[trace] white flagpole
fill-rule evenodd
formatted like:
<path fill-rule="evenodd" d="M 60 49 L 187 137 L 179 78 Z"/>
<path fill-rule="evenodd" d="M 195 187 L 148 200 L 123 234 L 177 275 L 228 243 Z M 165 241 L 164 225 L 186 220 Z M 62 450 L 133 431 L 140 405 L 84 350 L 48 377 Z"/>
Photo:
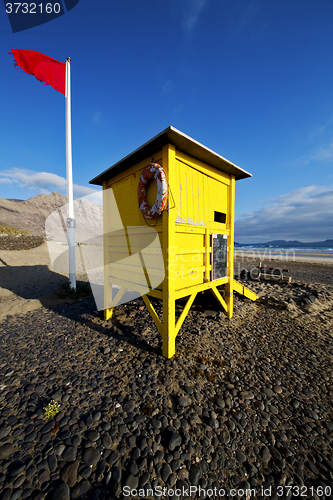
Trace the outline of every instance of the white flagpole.
<path fill-rule="evenodd" d="M 66 104 L 65 108 L 66 122 L 66 166 L 67 188 L 68 212 L 68 217 L 66 222 L 68 233 L 69 257 L 69 284 L 71 289 L 76 289 L 75 251 L 75 236 L 74 232 L 75 224 L 74 214 L 73 191 L 72 159 L 71 121 L 71 97 L 70 74 L 70 64 L 71 60 L 68 56 L 66 63 Z"/>

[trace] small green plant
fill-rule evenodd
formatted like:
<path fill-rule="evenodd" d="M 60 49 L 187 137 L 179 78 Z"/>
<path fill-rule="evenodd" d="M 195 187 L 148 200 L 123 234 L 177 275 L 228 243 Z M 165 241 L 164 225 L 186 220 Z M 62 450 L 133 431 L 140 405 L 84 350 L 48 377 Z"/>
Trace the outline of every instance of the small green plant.
<path fill-rule="evenodd" d="M 70 298 L 76 300 L 90 296 L 91 292 L 91 288 L 89 284 L 90 283 L 77 283 L 76 285 L 76 289 L 71 289 L 69 283 L 63 283 L 60 287 L 57 292 L 58 297 L 61 298 Z"/>
<path fill-rule="evenodd" d="M 44 416 L 47 418 L 51 418 L 58 414 L 60 411 L 60 405 L 56 402 L 53 400 L 50 402 L 49 402 L 47 406 L 43 408 L 44 410 Z"/>

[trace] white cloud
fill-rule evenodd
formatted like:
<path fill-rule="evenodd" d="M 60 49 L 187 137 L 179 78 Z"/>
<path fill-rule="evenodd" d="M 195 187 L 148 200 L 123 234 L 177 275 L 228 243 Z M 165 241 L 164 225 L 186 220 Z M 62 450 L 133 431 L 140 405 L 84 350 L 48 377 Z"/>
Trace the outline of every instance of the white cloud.
<path fill-rule="evenodd" d="M 326 163 L 331 162 L 333 161 L 333 141 L 331 141 L 331 143 L 324 147 L 321 147 L 314 151 L 312 155 L 310 155 L 309 161 L 318 161 L 322 163 Z"/>
<path fill-rule="evenodd" d="M 315 162 L 324 163 L 329 163 L 333 162 L 333 141 L 329 142 L 331 143 L 313 149 L 307 154 L 302 156 L 290 165 L 297 166 L 302 166 L 311 164 Z"/>
<path fill-rule="evenodd" d="M 316 162 L 319 163 L 333 163 L 333 140 L 324 145 L 315 147 L 306 154 L 297 159 L 291 163 L 292 166 L 301 167 L 305 165 L 309 165 Z"/>
<path fill-rule="evenodd" d="M 39 191 L 44 194 L 49 194 L 53 191 L 58 191 L 66 195 L 66 188 L 67 184 L 65 178 L 53 173 L 47 172 L 37 172 L 26 169 L 11 168 L 13 169 L 0 172 L 0 183 L 13 184 L 21 188 L 25 188 Z M 73 188 L 74 192 L 74 197 L 77 198 L 98 193 L 100 191 L 90 187 L 74 184 Z"/>
<path fill-rule="evenodd" d="M 102 196 L 102 190 L 97 190 L 93 188 L 91 188 L 87 186 L 82 186 L 75 184 L 74 184 L 73 188 L 74 192 L 74 196 L 75 198 L 79 198 L 83 197 L 88 200 L 100 204 L 102 204 L 103 201 Z"/>
<path fill-rule="evenodd" d="M 247 213 L 239 217 L 235 223 L 235 240 L 241 242 L 264 242 L 279 239 L 309 241 L 316 241 L 328 239 L 333 239 L 333 187 L 310 186 L 303 187 L 290 193 L 284 194 L 277 198 L 270 200 L 270 204 L 265 206 L 257 211 Z"/>
<path fill-rule="evenodd" d="M 12 184 L 12 180 L 8 178 L 4 177 L 0 177 L 0 184 Z M 1 176 L 1 172 L 0 174 Z"/>
<path fill-rule="evenodd" d="M 199 19 L 201 13 L 204 7 L 207 2 L 206 0 L 189 0 L 185 3 L 187 7 L 186 14 L 183 19 L 182 26 L 185 31 L 189 33 L 192 32 Z"/>
<path fill-rule="evenodd" d="M 66 180 L 56 174 L 45 172 L 36 172 L 26 169 L 11 168 L 13 169 L 0 172 L 0 178 L 9 180 L 10 182 L 18 184 L 21 187 L 32 189 L 38 188 L 47 190 L 52 187 L 51 191 L 55 189 L 62 189 L 66 187 Z"/>

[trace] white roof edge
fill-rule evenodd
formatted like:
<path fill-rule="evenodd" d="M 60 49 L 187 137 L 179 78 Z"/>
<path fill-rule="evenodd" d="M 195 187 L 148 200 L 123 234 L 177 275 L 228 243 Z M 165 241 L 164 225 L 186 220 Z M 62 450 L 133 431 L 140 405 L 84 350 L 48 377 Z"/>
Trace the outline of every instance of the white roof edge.
<path fill-rule="evenodd" d="M 144 159 L 144 154 L 150 145 L 155 146 L 174 142 L 175 147 L 179 150 L 190 156 L 196 157 L 204 163 L 210 164 L 221 171 L 219 162 L 223 162 L 226 166 L 230 165 L 230 170 L 229 174 L 235 175 L 236 180 L 253 176 L 249 172 L 239 167 L 214 151 L 172 126 L 169 126 L 151 139 L 127 155 L 97 176 L 90 181 L 90 184 L 102 185 L 103 179 L 105 179 L 108 173 L 112 177 L 125 170 L 130 167 L 131 157 L 134 164 L 140 159 Z M 195 151 L 190 150 L 194 147 Z"/>
<path fill-rule="evenodd" d="M 222 156 L 196 140 L 184 133 L 172 126 L 170 126 L 161 133 L 160 135 L 167 132 L 168 128 L 187 139 L 196 144 L 200 147 L 204 149 L 211 154 L 215 155 L 215 156 L 229 164 L 235 167 L 250 176 L 253 176 L 250 173 L 228 160 Z"/>

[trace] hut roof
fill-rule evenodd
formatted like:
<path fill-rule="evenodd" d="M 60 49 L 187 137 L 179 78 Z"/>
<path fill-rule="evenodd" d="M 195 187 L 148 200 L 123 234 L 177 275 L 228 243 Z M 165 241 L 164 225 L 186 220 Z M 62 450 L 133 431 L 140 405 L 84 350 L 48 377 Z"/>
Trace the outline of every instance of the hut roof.
<path fill-rule="evenodd" d="M 167 144 L 175 145 L 176 149 L 205 163 L 229 175 L 234 175 L 236 180 L 247 178 L 253 176 L 220 155 L 170 125 L 169 127 L 154 137 L 134 151 L 119 161 L 91 180 L 90 184 L 102 185 L 104 180 L 109 179 L 119 174 L 148 157 L 153 156 L 163 148 Z"/>

